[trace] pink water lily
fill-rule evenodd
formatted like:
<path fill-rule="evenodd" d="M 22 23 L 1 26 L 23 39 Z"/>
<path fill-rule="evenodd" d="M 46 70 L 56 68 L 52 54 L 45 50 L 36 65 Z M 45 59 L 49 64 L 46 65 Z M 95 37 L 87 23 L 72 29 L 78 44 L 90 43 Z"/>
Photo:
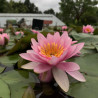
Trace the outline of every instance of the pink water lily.
<path fill-rule="evenodd" d="M 65 30 L 69 27 L 66 26 L 62 26 L 62 30 Z"/>
<path fill-rule="evenodd" d="M 4 44 L 4 36 L 3 38 L 1 33 L 0 36 L 0 45 L 3 46 Z"/>
<path fill-rule="evenodd" d="M 1 33 L 3 34 L 0 34 L 0 45 L 2 45 L 2 46 L 6 44 L 5 39 L 7 40 L 7 44 L 10 38 L 9 34 L 5 33 Z"/>
<path fill-rule="evenodd" d="M 30 30 L 35 34 L 38 34 L 40 32 L 35 30 Z"/>
<path fill-rule="evenodd" d="M 94 30 L 94 28 L 90 25 L 86 25 L 88 26 L 83 26 L 83 33 L 89 33 L 93 34 Z"/>
<path fill-rule="evenodd" d="M 53 76 L 55 80 L 62 89 L 63 90 L 66 92 L 68 91 L 69 87 L 69 81 L 66 73 L 67 73 L 79 81 L 84 82 L 86 81 L 82 74 L 79 71 L 80 68 L 79 65 L 73 62 L 66 62 L 66 60 L 74 56 L 78 53 L 79 53 L 82 48 L 84 45 L 84 43 L 73 44 L 77 42 L 73 42 L 71 38 L 69 37 L 67 32 L 63 32 L 63 33 L 60 37 L 59 32 L 56 32 L 54 35 L 48 34 L 46 38 L 40 33 L 39 32 L 37 36 L 38 42 L 36 42 L 36 40 L 32 38 L 31 41 L 32 43 L 31 48 L 32 46 L 32 50 L 27 50 L 27 53 L 21 53 L 20 56 L 25 59 L 31 61 L 31 62 L 26 64 L 22 66 L 22 68 L 27 69 L 33 69 L 36 73 L 40 74 L 40 77 L 41 81 L 45 82 L 49 82 L 52 78 Z"/>
<path fill-rule="evenodd" d="M 2 32 L 3 34 L 4 29 L 0 28 L 0 32 Z"/>
<path fill-rule="evenodd" d="M 18 31 L 14 33 L 16 34 L 14 35 L 19 35 L 20 33 L 23 37 L 24 33 L 20 31 Z"/>
<path fill-rule="evenodd" d="M 9 34 L 5 33 L 3 33 L 2 36 L 8 40 L 10 39 L 10 38 Z"/>

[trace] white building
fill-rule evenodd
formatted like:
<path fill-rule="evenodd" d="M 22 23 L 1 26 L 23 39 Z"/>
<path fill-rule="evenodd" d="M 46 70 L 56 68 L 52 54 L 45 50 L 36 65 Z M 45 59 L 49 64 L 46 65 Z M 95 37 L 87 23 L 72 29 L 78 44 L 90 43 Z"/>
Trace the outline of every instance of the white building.
<path fill-rule="evenodd" d="M 59 19 L 53 15 L 49 14 L 19 14 L 15 13 L 17 14 L 13 13 L 0 13 L 0 27 L 4 27 L 6 23 L 7 20 L 17 20 L 18 21 L 22 19 L 23 17 L 25 20 L 27 25 L 32 25 L 32 23 L 33 19 L 37 19 L 46 20 L 51 20 L 52 22 L 53 23 L 49 25 L 52 26 L 64 26 L 65 24 Z"/>

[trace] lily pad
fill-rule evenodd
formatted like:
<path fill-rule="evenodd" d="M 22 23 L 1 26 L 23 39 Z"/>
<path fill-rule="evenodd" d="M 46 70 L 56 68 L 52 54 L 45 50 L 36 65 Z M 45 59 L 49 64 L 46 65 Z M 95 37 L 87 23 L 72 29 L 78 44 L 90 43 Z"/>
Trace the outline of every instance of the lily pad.
<path fill-rule="evenodd" d="M 89 76 L 85 76 L 87 81 L 85 83 L 75 82 L 77 83 L 72 83 L 69 90 L 67 94 L 75 98 L 98 98 L 98 84 L 97 86 L 98 82 L 98 78 L 96 77 Z"/>
<path fill-rule="evenodd" d="M 77 62 L 75 63 L 79 64 L 81 72 L 83 72 L 89 75 L 94 76 L 98 76 L 98 53 L 94 54 L 88 54 L 84 56 L 73 58 L 68 61 L 70 61 Z"/>
<path fill-rule="evenodd" d="M 5 83 L 9 85 L 10 90 L 11 94 L 10 92 L 10 97 L 7 98 L 22 98 L 22 97 L 24 93 L 24 92 L 29 85 L 32 84 L 33 86 L 31 87 L 34 87 L 35 81 L 32 75 L 31 77 L 31 73 L 30 75 L 29 72 L 25 71 L 23 71 L 21 72 L 25 75 L 24 76 L 19 73 L 22 71 L 18 71 L 12 70 L 14 71 L 11 71 L 1 74 L 0 77 Z M 8 97 L 4 97 L 2 98 L 6 98 Z M 28 73 L 28 77 L 27 76 Z"/>
<path fill-rule="evenodd" d="M 0 59 L 0 63 L 4 65 L 9 67 L 16 63 L 19 59 L 19 55 L 17 54 L 9 56 L 1 56 Z"/>
<path fill-rule="evenodd" d="M 0 92 L 0 98 L 10 98 L 10 90 L 8 86 L 4 81 L 0 79 L 0 89 L 1 87 Z"/>
<path fill-rule="evenodd" d="M 1 67 L 0 65 L 0 73 L 2 73 L 5 69 L 5 67 Z"/>

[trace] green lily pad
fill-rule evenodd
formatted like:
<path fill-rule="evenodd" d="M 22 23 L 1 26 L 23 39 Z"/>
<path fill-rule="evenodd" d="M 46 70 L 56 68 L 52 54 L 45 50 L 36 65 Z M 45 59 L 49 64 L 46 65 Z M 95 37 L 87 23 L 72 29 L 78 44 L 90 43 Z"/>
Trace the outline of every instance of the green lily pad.
<path fill-rule="evenodd" d="M 98 53 L 98 44 L 94 44 L 95 48 L 97 51 Z"/>
<path fill-rule="evenodd" d="M 5 67 L 1 67 L 0 65 L 0 73 L 2 73 L 5 69 Z"/>
<path fill-rule="evenodd" d="M 94 54 L 88 54 L 83 56 L 70 59 L 69 61 L 76 62 L 80 67 L 81 72 L 83 72 L 89 75 L 94 76 L 98 76 L 98 53 Z"/>
<path fill-rule="evenodd" d="M 73 83 L 71 85 L 69 90 L 67 94 L 75 98 L 98 98 L 98 84 L 97 86 L 98 82 L 98 78 L 96 77 L 89 76 L 85 76 L 87 81 L 84 83 L 79 82 Z"/>
<path fill-rule="evenodd" d="M 1 56 L 0 59 L 0 63 L 9 67 L 16 63 L 19 59 L 19 55 L 17 54 L 9 56 Z"/>
<path fill-rule="evenodd" d="M 71 35 L 75 40 L 78 40 L 89 37 L 92 37 L 94 35 L 82 33 L 76 33 L 74 30 L 73 32 L 72 30 Z"/>
<path fill-rule="evenodd" d="M 32 84 L 32 86 L 33 88 L 35 83 L 33 82 L 35 82 L 33 76 L 27 71 L 23 71 L 22 69 L 22 74 L 25 74 L 23 75 L 19 74 L 21 73 L 21 71 L 17 71 L 13 70 L 14 71 L 11 71 L 4 73 L 0 75 L 0 79 L 2 79 L 5 83 L 9 85 L 10 90 L 11 94 L 10 92 L 10 97 L 8 98 L 22 98 L 23 95 L 28 86 Z M 8 97 L 3 97 L 6 98 Z M 27 76 L 28 74 L 28 78 Z"/>
<path fill-rule="evenodd" d="M 0 79 L 0 89 L 1 87 L 0 92 L 0 98 L 10 98 L 10 90 L 8 86 L 4 81 Z"/>
<path fill-rule="evenodd" d="M 89 49 L 83 48 L 81 51 L 81 52 L 83 55 L 87 54 L 91 54 L 96 53 L 96 50 L 94 49 Z"/>

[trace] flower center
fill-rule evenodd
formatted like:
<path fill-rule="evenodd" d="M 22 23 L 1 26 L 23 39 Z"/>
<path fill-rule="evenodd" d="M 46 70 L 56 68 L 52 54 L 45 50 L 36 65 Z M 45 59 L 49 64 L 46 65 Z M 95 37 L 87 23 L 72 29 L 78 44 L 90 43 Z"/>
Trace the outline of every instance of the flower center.
<path fill-rule="evenodd" d="M 88 33 L 89 32 L 92 31 L 88 28 L 86 29 Z"/>
<path fill-rule="evenodd" d="M 42 46 L 40 50 L 41 54 L 47 57 L 51 57 L 54 56 L 58 57 L 61 56 L 64 50 L 64 47 L 60 45 L 56 44 L 58 43 L 52 42 L 54 43 L 50 43 L 44 44 L 43 48 Z"/>

